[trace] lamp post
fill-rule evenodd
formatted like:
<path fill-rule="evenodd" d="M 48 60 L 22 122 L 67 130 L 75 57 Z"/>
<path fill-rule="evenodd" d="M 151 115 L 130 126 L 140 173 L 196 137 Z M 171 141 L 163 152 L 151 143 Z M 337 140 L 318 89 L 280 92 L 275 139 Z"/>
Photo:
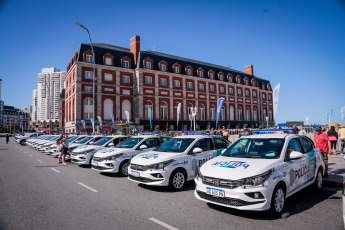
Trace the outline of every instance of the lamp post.
<path fill-rule="evenodd" d="M 195 109 L 192 108 L 191 110 L 194 122 L 194 131 L 196 131 L 196 121 L 197 107 L 193 108 Z"/>
<path fill-rule="evenodd" d="M 268 128 L 268 126 L 269 116 L 266 116 L 266 120 L 267 124 L 266 128 Z"/>
<path fill-rule="evenodd" d="M 76 25 L 77 25 L 86 30 L 88 34 L 90 41 L 93 57 L 93 123 L 92 121 L 93 134 L 95 134 L 95 124 L 94 126 L 95 122 L 95 58 L 93 46 L 91 39 L 91 37 L 88 29 L 84 26 L 77 22 L 76 21 Z"/>

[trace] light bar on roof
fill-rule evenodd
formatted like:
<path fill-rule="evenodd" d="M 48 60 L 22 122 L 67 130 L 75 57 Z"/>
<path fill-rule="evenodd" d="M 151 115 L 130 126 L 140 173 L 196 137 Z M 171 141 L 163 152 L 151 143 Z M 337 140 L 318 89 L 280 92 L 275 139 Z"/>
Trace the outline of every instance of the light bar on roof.
<path fill-rule="evenodd" d="M 181 133 L 188 134 L 208 134 L 211 132 L 209 131 L 184 131 Z"/>
<path fill-rule="evenodd" d="M 285 131 L 292 131 L 292 132 L 297 130 L 296 128 L 292 128 L 290 129 L 271 129 L 257 130 L 251 130 L 251 132 L 270 132 Z"/>
<path fill-rule="evenodd" d="M 139 135 L 152 135 L 157 134 L 160 132 L 156 131 L 154 132 L 140 132 Z"/>

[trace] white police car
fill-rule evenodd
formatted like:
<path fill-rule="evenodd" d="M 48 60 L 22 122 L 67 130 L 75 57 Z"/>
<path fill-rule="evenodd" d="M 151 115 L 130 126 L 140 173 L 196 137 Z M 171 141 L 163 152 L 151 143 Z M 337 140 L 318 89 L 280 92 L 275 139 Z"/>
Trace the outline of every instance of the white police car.
<path fill-rule="evenodd" d="M 210 203 L 242 210 L 271 210 L 273 214 L 278 214 L 282 213 L 285 206 L 285 199 L 293 194 L 310 185 L 314 184 L 316 189 L 322 189 L 322 182 L 325 166 L 319 149 L 315 148 L 313 143 L 308 137 L 291 134 L 264 134 L 260 135 L 251 135 L 238 140 L 220 156 L 213 159 L 205 163 L 198 171 L 198 175 L 195 179 L 196 186 L 195 193 L 196 198 Z"/>
<path fill-rule="evenodd" d="M 149 135 L 147 136 L 136 136 L 129 139 L 119 144 L 115 147 L 101 150 L 94 154 L 94 157 L 92 163 L 92 168 L 101 172 L 114 173 L 119 173 L 126 176 L 128 175 L 128 169 L 129 161 L 137 154 L 153 150 L 155 148 L 165 141 L 169 140 L 169 137 L 163 136 L 155 136 Z"/>
<path fill-rule="evenodd" d="M 229 144 L 229 142 L 223 138 L 204 135 L 186 135 L 177 137 L 165 142 L 153 151 L 151 151 L 135 156 L 131 161 L 128 170 L 129 176 L 129 180 L 149 185 L 162 186 L 168 186 L 174 190 L 182 189 L 187 180 L 193 180 L 196 174 L 196 169 L 205 162 L 217 156 L 223 150 L 227 148 Z M 185 132 L 189 133 L 193 134 L 193 132 Z"/>

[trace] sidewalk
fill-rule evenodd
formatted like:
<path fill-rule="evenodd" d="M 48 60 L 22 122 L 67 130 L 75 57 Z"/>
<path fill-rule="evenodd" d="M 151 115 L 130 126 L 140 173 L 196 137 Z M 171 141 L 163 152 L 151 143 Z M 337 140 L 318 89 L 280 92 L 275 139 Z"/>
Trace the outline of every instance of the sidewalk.
<path fill-rule="evenodd" d="M 345 163 L 344 156 L 340 155 L 329 155 L 328 163 L 329 165 L 328 174 L 328 178 L 324 178 L 324 184 L 327 186 L 338 187 L 342 187 L 344 182 L 345 174 Z"/>

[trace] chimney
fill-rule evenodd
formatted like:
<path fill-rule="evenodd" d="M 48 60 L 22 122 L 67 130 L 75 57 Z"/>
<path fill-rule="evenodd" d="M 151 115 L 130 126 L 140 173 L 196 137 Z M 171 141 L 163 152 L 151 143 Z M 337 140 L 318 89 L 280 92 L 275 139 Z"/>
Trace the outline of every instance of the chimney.
<path fill-rule="evenodd" d="M 130 39 L 130 50 L 134 55 L 134 62 L 136 66 L 137 64 L 137 60 L 140 50 L 140 36 L 136 35 Z"/>
<path fill-rule="evenodd" d="M 247 65 L 249 66 L 245 66 L 245 73 L 252 75 L 254 75 L 253 70 L 253 65 Z"/>

